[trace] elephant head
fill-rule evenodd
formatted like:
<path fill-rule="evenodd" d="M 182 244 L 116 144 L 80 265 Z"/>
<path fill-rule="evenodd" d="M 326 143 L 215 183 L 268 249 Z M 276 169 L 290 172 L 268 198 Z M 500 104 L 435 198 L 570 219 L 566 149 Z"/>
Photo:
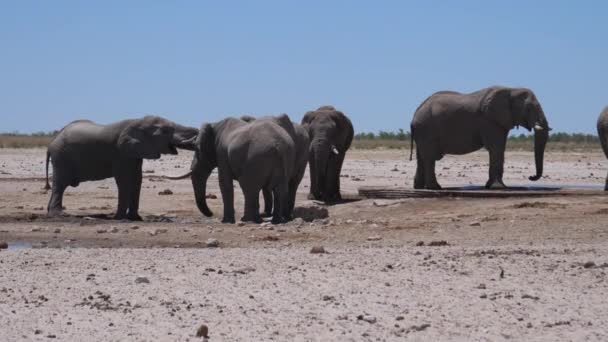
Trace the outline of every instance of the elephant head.
<path fill-rule="evenodd" d="M 302 120 L 302 125 L 308 132 L 310 140 L 309 151 L 309 158 L 311 178 L 311 197 L 318 200 L 334 200 L 340 198 L 339 189 L 339 174 L 344 156 L 352 141 L 353 131 L 352 125 L 350 121 L 342 112 L 338 111 L 332 106 L 323 106 L 314 111 L 307 112 Z"/>
<path fill-rule="evenodd" d="M 530 90 L 525 88 L 504 88 L 496 87 L 490 89 L 483 99 L 481 107 L 481 112 L 490 117 L 492 121 L 503 127 L 508 131 L 515 126 L 521 126 L 525 128 L 529 131 L 534 130 L 535 137 L 534 143 L 536 174 L 529 177 L 530 180 L 535 181 L 541 178 L 543 173 L 543 164 L 545 147 L 548 140 L 550 128 L 542 108 L 534 93 Z"/>
<path fill-rule="evenodd" d="M 190 175 L 195 196 L 197 206 L 203 215 L 209 217 L 213 215 L 206 202 L 206 187 L 207 181 L 213 169 L 217 166 L 216 143 L 214 127 L 210 124 L 204 124 L 201 128 L 195 143 L 195 151 L 191 167 Z"/>
<path fill-rule="evenodd" d="M 118 148 L 123 155 L 131 158 L 158 159 L 163 154 L 177 154 L 177 148 L 193 149 L 192 141 L 196 137 L 198 130 L 190 127 L 182 126 L 157 116 L 146 116 L 141 119 L 130 120 L 126 126 L 119 134 L 117 142 Z"/>

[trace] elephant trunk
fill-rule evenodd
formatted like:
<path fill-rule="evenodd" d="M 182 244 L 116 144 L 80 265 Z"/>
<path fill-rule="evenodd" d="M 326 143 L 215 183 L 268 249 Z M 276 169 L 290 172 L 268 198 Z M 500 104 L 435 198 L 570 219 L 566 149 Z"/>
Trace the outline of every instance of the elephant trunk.
<path fill-rule="evenodd" d="M 322 200 L 330 194 L 326 194 L 327 172 L 330 149 L 330 144 L 328 140 L 318 140 L 312 143 L 312 149 L 313 151 L 312 156 L 315 162 L 315 170 L 313 171 L 316 175 L 316 183 L 317 183 L 313 189 L 315 191 L 314 195 L 318 200 Z"/>
<path fill-rule="evenodd" d="M 206 184 L 209 177 L 211 173 L 211 170 L 207 171 L 203 170 L 200 166 L 194 165 L 193 166 L 191 174 L 191 178 L 197 206 L 200 212 L 207 217 L 211 217 L 213 214 L 209 208 L 206 201 Z"/>
<path fill-rule="evenodd" d="M 176 124 L 174 133 L 172 138 L 172 144 L 179 148 L 194 151 L 195 149 L 195 144 L 196 138 L 198 134 L 198 129 L 191 127 L 184 126 Z"/>
<path fill-rule="evenodd" d="M 541 129 L 535 129 L 534 143 L 535 161 L 536 171 L 536 175 L 528 177 L 532 181 L 536 181 L 542 177 L 543 171 L 544 154 L 545 148 L 548 138 L 548 131 L 549 131 L 548 127 L 544 127 Z"/>

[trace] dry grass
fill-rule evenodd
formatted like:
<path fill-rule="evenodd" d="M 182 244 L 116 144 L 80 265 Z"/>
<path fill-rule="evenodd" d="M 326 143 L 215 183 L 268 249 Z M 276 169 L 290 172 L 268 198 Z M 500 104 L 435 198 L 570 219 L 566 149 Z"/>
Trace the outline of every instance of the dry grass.
<path fill-rule="evenodd" d="M 352 148 L 357 149 L 375 149 L 379 148 L 394 149 L 410 149 L 410 141 L 396 140 L 391 140 L 375 139 L 371 140 L 365 139 L 358 139 L 352 141 Z M 548 141 L 546 148 L 547 151 L 587 152 L 594 151 L 601 151 L 601 145 L 593 143 L 555 142 Z M 506 148 L 510 151 L 533 151 L 533 141 L 509 141 Z"/>
<path fill-rule="evenodd" d="M 20 135 L 0 134 L 0 148 L 25 148 L 46 147 L 54 137 L 50 136 L 40 136 Z"/>

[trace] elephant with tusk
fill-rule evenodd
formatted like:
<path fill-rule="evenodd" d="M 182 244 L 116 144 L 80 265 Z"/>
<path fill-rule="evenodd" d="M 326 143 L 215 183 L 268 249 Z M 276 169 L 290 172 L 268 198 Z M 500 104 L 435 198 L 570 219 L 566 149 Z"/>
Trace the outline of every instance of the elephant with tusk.
<path fill-rule="evenodd" d="M 138 213 L 142 178 L 142 159 L 158 159 L 163 154 L 178 154 L 177 148 L 194 150 L 193 142 L 199 131 L 195 128 L 183 126 L 157 116 L 146 116 L 142 118 L 125 120 L 106 125 L 100 125 L 88 120 L 74 121 L 63 128 L 48 146 L 46 162 L 47 179 L 45 189 L 51 189 L 48 179 L 48 165 L 50 160 L 53 168 L 52 193 L 48 206 L 48 212 L 52 215 L 60 213 L 63 207 L 62 202 L 64 191 L 68 186 L 77 187 L 81 182 L 99 180 L 114 177 L 118 188 L 118 205 L 114 219 L 142 220 Z"/>
<path fill-rule="evenodd" d="M 435 163 L 446 154 L 460 155 L 473 152 L 484 147 L 488 150 L 490 159 L 489 177 L 485 188 L 506 188 L 503 179 L 504 156 L 508 133 L 514 126 L 521 126 L 529 130 L 534 130 L 534 147 L 536 174 L 528 178 L 533 181 L 540 179 L 543 173 L 544 150 L 549 136 L 549 126 L 543 110 L 534 93 L 529 89 L 494 86 L 466 94 L 450 91 L 440 91 L 430 96 L 417 108 L 411 123 L 412 150 L 415 142 L 416 147 L 417 167 L 414 182 L 414 189 L 440 189 L 435 174 Z"/>

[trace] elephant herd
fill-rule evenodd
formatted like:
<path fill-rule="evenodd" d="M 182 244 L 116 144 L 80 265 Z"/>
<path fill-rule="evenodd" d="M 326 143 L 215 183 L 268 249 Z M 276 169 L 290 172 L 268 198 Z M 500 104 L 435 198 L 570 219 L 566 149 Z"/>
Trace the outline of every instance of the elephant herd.
<path fill-rule="evenodd" d="M 197 208 L 206 216 L 213 216 L 206 202 L 206 185 L 211 172 L 217 168 L 224 209 L 223 223 L 235 223 L 233 182 L 237 179 L 245 199 L 245 209 L 240 221 L 262 222 L 258 193 L 263 192 L 265 204 L 263 215 L 272 216 L 272 223 L 282 223 L 292 218 L 297 189 L 309 164 L 311 181 L 309 198 L 329 202 L 340 200 L 340 171 L 354 134 L 352 123 L 343 113 L 330 106 L 324 106 L 306 113 L 300 125 L 293 123 L 286 114 L 256 118 L 248 116 L 237 118 L 230 117 L 214 123 L 205 123 L 199 129 L 183 126 L 158 116 L 147 116 L 106 125 L 100 125 L 88 120 L 75 121 L 62 128 L 48 146 L 46 160 L 46 189 L 53 189 L 48 206 L 48 214 L 55 215 L 63 211 L 62 198 L 67 186 L 77 187 L 81 182 L 98 180 L 114 177 L 118 190 L 118 204 L 114 219 L 142 220 L 138 213 L 142 179 L 142 159 L 158 159 L 163 154 L 177 154 L 177 148 L 194 151 L 190 172 L 174 179 L 191 177 Z M 53 167 L 52 188 L 48 180 L 49 159 Z"/>
<path fill-rule="evenodd" d="M 310 192 L 307 198 L 329 202 L 340 201 L 340 174 L 346 152 L 350 147 L 354 134 L 353 126 L 348 117 L 331 106 L 323 106 L 305 114 L 300 124 L 293 123 L 286 114 L 256 118 L 250 116 L 232 117 L 213 123 L 205 123 L 199 129 L 183 126 L 157 116 L 147 116 L 102 126 L 86 119 L 75 121 L 65 126 L 49 144 L 46 157 L 47 189 L 51 189 L 48 179 L 49 158 L 53 166 L 52 191 L 48 206 L 49 215 L 61 213 L 63 193 L 68 186 L 76 187 L 81 182 L 114 177 L 118 188 L 118 203 L 115 219 L 142 220 L 138 213 L 142 176 L 142 159 L 158 159 L 163 154 L 177 154 L 177 148 L 194 151 L 190 172 L 174 179 L 191 178 L 197 208 L 206 216 L 213 216 L 206 202 L 206 185 L 211 172 L 217 168 L 224 210 L 222 223 L 235 223 L 233 182 L 237 179 L 246 200 L 242 221 L 262 222 L 262 216 L 272 216 L 272 223 L 280 223 L 292 219 L 297 189 L 309 164 Z M 441 189 L 435 175 L 435 163 L 446 154 L 462 155 L 485 148 L 489 151 L 490 165 L 486 188 L 503 188 L 504 155 L 509 131 L 519 125 L 534 133 L 534 154 L 536 173 L 528 178 L 534 182 L 542 177 L 544 153 L 550 128 L 541 105 L 530 89 L 493 86 L 467 94 L 450 91 L 440 91 L 425 99 L 415 111 L 411 124 L 412 152 L 415 142 L 417 163 L 414 189 Z M 608 106 L 598 118 L 597 129 L 604 152 L 608 158 Z M 259 191 L 263 191 L 264 209 L 260 214 Z M 608 176 L 604 188 L 608 190 Z"/>

